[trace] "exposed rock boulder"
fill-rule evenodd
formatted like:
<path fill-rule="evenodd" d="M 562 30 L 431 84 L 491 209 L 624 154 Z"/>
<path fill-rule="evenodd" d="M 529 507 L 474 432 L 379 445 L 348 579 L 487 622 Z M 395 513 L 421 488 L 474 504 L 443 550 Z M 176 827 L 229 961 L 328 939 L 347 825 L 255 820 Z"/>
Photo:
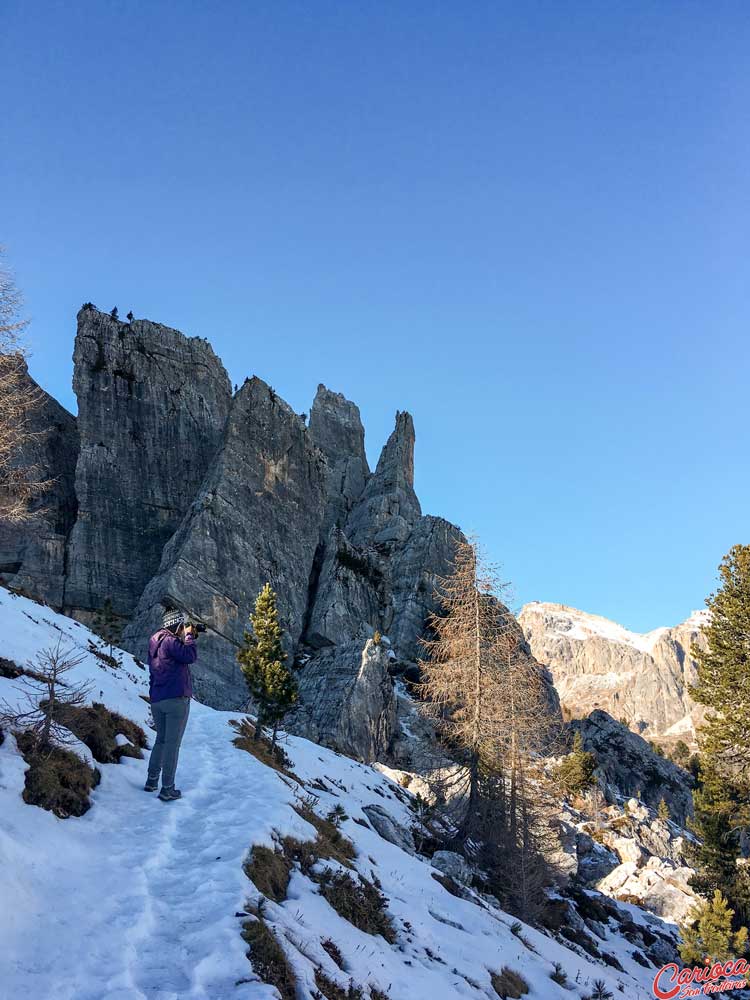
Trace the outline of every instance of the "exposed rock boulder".
<path fill-rule="evenodd" d="M 359 638 L 340 645 L 319 650 L 305 664 L 298 674 L 300 696 L 299 705 L 285 723 L 285 727 L 300 735 L 365 761 L 381 759 L 387 755 L 396 720 L 396 698 L 388 667 L 387 646 Z"/>
<path fill-rule="evenodd" d="M 603 878 L 619 865 L 620 860 L 613 850 L 596 841 L 590 836 L 584 832 L 579 830 L 576 836 L 577 875 L 584 884 L 594 884 Z"/>
<path fill-rule="evenodd" d="M 643 867 L 632 861 L 624 862 L 598 883 L 597 889 L 617 899 L 637 903 L 654 913 L 677 924 L 685 921 L 698 899 L 688 882 L 694 873 L 692 869 L 658 857 L 650 857 Z"/>
<path fill-rule="evenodd" d="M 110 597 L 115 613 L 131 615 L 142 592 L 159 567 L 163 549 L 193 501 L 220 441 L 232 395 L 227 374 L 208 342 L 145 320 L 124 323 L 86 306 L 79 312 L 74 358 L 74 388 L 78 397 L 80 449 L 74 481 L 79 513 L 69 541 L 65 610 L 84 618 Z"/>
<path fill-rule="evenodd" d="M 79 448 L 79 440 L 76 419 L 38 386 L 26 371 L 24 396 L 28 401 L 26 424 L 31 436 L 14 458 L 17 466 L 28 470 L 28 475 L 36 481 L 49 481 L 49 487 L 29 505 L 29 510 L 34 516 L 26 523 L 11 525 L 0 521 L 0 578 L 8 585 L 55 607 L 61 607 L 64 602 L 67 540 L 75 521 L 78 506 L 75 490 L 74 477 Z"/>
<path fill-rule="evenodd" d="M 414 840 L 410 831 L 396 820 L 385 808 L 375 804 L 363 806 L 363 811 L 378 834 L 386 840 L 410 854 L 415 854 Z"/>
<path fill-rule="evenodd" d="M 200 640 L 200 659 L 193 673 L 199 695 L 215 707 L 235 708 L 246 699 L 244 683 L 235 656 L 256 598 L 267 581 L 276 592 L 290 652 L 295 648 L 303 629 L 309 581 L 324 511 L 325 466 L 298 415 L 259 378 L 248 380 L 234 398 L 223 442 L 187 515 L 165 549 L 158 574 L 147 586 L 124 638 L 128 648 L 142 656 L 149 635 L 159 625 L 162 605 L 169 602 L 194 614 L 206 623 L 209 631 Z"/>
<path fill-rule="evenodd" d="M 556 829 L 558 844 L 557 849 L 551 852 L 548 857 L 557 882 L 561 884 L 565 883 L 578 872 L 579 863 L 577 842 L 578 834 L 574 825 L 562 818 L 557 824 Z"/>
<path fill-rule="evenodd" d="M 635 839 L 619 836 L 612 836 L 609 840 L 605 841 L 615 852 L 623 863 L 628 862 L 632 862 L 638 867 L 642 867 L 647 861 L 649 857 L 648 853 Z"/>
<path fill-rule="evenodd" d="M 686 621 L 672 628 L 660 628 L 645 634 L 633 633 L 611 621 L 561 604 L 533 602 L 524 606 L 519 617 L 535 657 L 550 668 L 563 705 L 572 716 L 581 717 L 596 709 L 604 710 L 617 719 L 625 719 L 632 730 L 654 736 L 690 740 L 695 738 L 695 727 L 703 720 L 703 709 L 694 703 L 689 692 L 697 677 L 697 665 L 691 651 L 693 645 L 703 642 L 701 628 L 707 620 L 705 611 L 696 612 Z"/>
<path fill-rule="evenodd" d="M 438 517 L 423 517 L 413 488 L 415 436 L 410 414 L 397 413 L 395 428 L 383 449 L 375 473 L 368 474 L 358 410 L 344 398 L 320 387 L 312 409 L 310 431 L 328 459 L 328 503 L 304 641 L 314 648 L 350 640 L 364 624 L 389 635 L 399 660 L 414 660 L 420 653 L 418 644 L 427 616 L 435 607 L 434 587 L 438 576 L 449 573 L 456 539 L 462 537 L 459 529 Z M 357 496 L 356 488 L 363 481 L 363 487 Z"/>
<path fill-rule="evenodd" d="M 430 862 L 433 867 L 460 885 L 471 886 L 473 879 L 473 872 L 470 864 L 461 854 L 447 850 L 439 850 L 432 855 Z"/>

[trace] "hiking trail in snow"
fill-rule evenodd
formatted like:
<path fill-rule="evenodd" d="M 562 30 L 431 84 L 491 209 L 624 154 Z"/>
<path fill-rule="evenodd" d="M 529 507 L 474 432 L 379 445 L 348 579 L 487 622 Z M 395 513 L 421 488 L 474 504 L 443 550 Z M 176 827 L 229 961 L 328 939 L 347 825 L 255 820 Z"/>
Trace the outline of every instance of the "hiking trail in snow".
<path fill-rule="evenodd" d="M 85 816 L 63 820 L 22 800 L 26 765 L 8 732 L 0 752 L 0 1000 L 270 1000 L 279 994 L 254 974 L 241 933 L 246 904 L 256 905 L 261 897 L 242 867 L 252 845 L 272 846 L 278 835 L 313 841 L 317 831 L 294 810 L 301 798 L 314 791 L 316 812 L 324 816 L 337 804 L 347 811 L 341 829 L 357 848 L 356 870 L 380 881 L 397 941 L 393 944 L 356 928 L 333 909 L 312 881 L 295 870 L 284 902 L 265 901 L 264 914 L 292 968 L 300 1000 L 316 995 L 316 968 L 346 990 L 351 979 L 368 994 L 373 986 L 394 1000 L 497 1000 L 490 974 L 508 964 L 529 982 L 528 1000 L 568 1000 L 575 996 L 549 978 L 557 961 L 581 990 L 598 978 L 630 1000 L 649 1000 L 651 973 L 632 959 L 632 946 L 613 931 L 606 933 L 606 949 L 624 965 L 621 974 L 527 926 L 521 939 L 509 930 L 515 919 L 481 899 L 454 897 L 437 881 L 430 861 L 407 853 L 375 832 L 363 808 L 375 805 L 407 829 L 413 820 L 407 793 L 388 777 L 388 768 L 363 765 L 303 739 L 282 736 L 301 786 L 233 746 L 232 715 L 192 702 L 176 777 L 184 798 L 167 804 L 143 790 L 148 760 L 124 757 L 119 764 L 98 765 L 102 778 Z M 145 701 L 146 674 L 127 653 L 119 670 L 106 667 L 87 651 L 91 634 L 83 625 L 0 589 L 0 630 L 4 637 L 3 655 L 21 665 L 62 636 L 83 655 L 78 679 L 93 683 L 92 698 L 140 724 L 152 741 Z M 0 677 L 0 701 L 20 695 L 18 681 Z M 344 956 L 344 972 L 321 944 L 331 938 Z M 634 921 L 656 920 L 628 906 Z"/>

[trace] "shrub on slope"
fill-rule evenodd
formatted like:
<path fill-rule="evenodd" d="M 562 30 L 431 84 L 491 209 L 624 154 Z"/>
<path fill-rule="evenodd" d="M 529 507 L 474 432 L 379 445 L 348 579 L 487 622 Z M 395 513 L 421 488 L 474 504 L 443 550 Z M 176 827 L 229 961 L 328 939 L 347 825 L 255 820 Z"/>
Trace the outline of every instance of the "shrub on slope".
<path fill-rule="evenodd" d="M 90 767 L 73 752 L 53 746 L 40 750 L 31 733 L 21 733 L 16 736 L 18 746 L 29 767 L 25 774 L 24 801 L 52 812 L 60 818 L 83 815 L 90 807 L 89 792 L 100 782 L 100 772 Z"/>

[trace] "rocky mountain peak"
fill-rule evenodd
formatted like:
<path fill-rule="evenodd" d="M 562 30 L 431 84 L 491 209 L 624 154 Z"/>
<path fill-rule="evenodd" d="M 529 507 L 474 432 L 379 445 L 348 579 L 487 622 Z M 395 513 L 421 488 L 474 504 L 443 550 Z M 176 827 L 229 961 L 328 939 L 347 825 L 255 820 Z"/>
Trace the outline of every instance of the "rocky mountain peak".
<path fill-rule="evenodd" d="M 340 393 L 329 390 L 325 385 L 319 384 L 311 410 L 309 425 L 311 435 L 331 463 L 335 464 L 343 458 L 358 460 L 361 464 L 365 475 L 369 475 L 369 468 L 365 452 L 364 438 L 365 434 L 358 406 Z"/>
<path fill-rule="evenodd" d="M 357 545 L 367 544 L 386 545 L 405 541 L 421 516 L 421 508 L 413 487 L 414 479 L 414 452 L 415 436 L 413 420 L 409 412 L 397 412 L 395 427 L 381 453 L 375 472 L 368 480 L 361 498 L 353 510 L 348 523 L 350 539 Z"/>
<path fill-rule="evenodd" d="M 414 482 L 414 458 L 415 432 L 412 415 L 405 411 L 401 412 L 396 411 L 395 426 L 381 453 L 376 470 L 376 475 L 379 476 L 384 487 L 407 490 L 413 490 Z"/>
<path fill-rule="evenodd" d="M 231 387 L 226 371 L 207 341 L 146 320 L 124 323 L 90 306 L 78 312 L 73 384 L 78 400 L 80 448 L 74 481 L 79 512 L 68 545 L 65 608 L 83 618 L 110 598 L 116 612 L 130 616 L 146 584 L 157 571 L 164 545 L 179 525 L 197 491 L 220 442 L 231 400 Z"/>
<path fill-rule="evenodd" d="M 672 627 L 660 627 L 641 635 L 605 618 L 557 603 L 533 602 L 524 606 L 519 618 L 534 656 L 549 667 L 564 708 L 575 717 L 585 716 L 596 709 L 602 709 L 617 719 L 626 721 L 630 728 L 649 737 L 693 740 L 704 711 L 690 698 L 690 686 L 696 682 L 696 663 L 692 651 L 694 645 L 703 642 L 701 629 L 707 620 L 707 611 L 695 612 L 684 622 Z"/>
<path fill-rule="evenodd" d="M 364 431 L 358 407 L 339 393 L 333 392 L 320 383 L 310 414 L 309 431 L 312 439 L 325 456 L 328 467 L 327 492 L 328 501 L 324 528 L 325 532 L 333 525 L 342 526 L 354 502 L 361 496 L 370 472 L 365 452 Z"/>
<path fill-rule="evenodd" d="M 414 426 L 410 414 L 401 411 L 374 473 L 368 468 L 360 410 L 342 395 L 319 385 L 307 428 L 304 420 L 259 377 L 248 378 L 233 395 L 225 368 L 205 340 L 147 320 L 122 321 L 87 304 L 79 313 L 74 356 L 74 385 L 80 407 L 77 421 L 47 396 L 42 419 L 55 427 L 36 459 L 44 474 L 59 480 L 65 494 L 51 524 L 34 539 L 18 530 L 0 539 L 0 577 L 88 623 L 109 598 L 123 625 L 123 644 L 142 659 L 166 603 L 179 607 L 207 624 L 194 684 L 199 697 L 215 707 L 239 709 L 248 697 L 235 657 L 257 594 L 267 581 L 276 591 L 289 654 L 304 666 L 295 726 L 365 759 L 391 745 L 397 726 L 391 664 L 403 670 L 416 655 L 427 615 L 434 609 L 434 581 L 449 572 L 459 529 L 440 518 L 423 517 L 414 490 Z M 366 645 L 377 630 L 384 646 Z"/>
<path fill-rule="evenodd" d="M 367 760 L 393 746 L 399 728 L 392 672 L 415 670 L 426 619 L 436 606 L 435 585 L 450 570 L 460 529 L 439 517 L 423 516 L 414 488 L 414 423 L 408 411 L 399 412 L 374 472 L 369 470 L 364 445 L 364 429 L 356 404 L 319 384 L 307 428 L 304 421 L 262 378 L 248 378 L 234 394 L 222 363 L 205 340 L 147 320 L 123 322 L 88 305 L 79 312 L 74 355 L 74 386 L 80 407 L 77 420 L 46 396 L 38 417 L 49 431 L 34 459 L 44 473 L 61 483 L 61 500 L 43 531 L 0 536 L 0 576 L 87 624 L 109 599 L 123 626 L 122 643 L 141 659 L 168 603 L 206 623 L 195 681 L 197 695 L 216 708 L 241 709 L 248 693 L 235 657 L 258 593 L 267 582 L 275 589 L 289 656 L 302 665 L 299 704 L 288 725 Z M 376 631 L 382 635 L 382 646 L 371 641 Z"/>

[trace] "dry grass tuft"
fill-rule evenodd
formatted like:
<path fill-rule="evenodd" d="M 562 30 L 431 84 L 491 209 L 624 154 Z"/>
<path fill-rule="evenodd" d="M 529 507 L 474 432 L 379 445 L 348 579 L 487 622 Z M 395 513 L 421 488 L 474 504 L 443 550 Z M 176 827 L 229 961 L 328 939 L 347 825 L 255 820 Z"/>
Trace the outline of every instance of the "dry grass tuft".
<path fill-rule="evenodd" d="M 230 720 L 230 724 L 238 734 L 233 741 L 235 746 L 249 753 L 263 764 L 301 784 L 300 780 L 291 769 L 291 760 L 280 745 L 271 743 L 266 737 L 254 738 L 254 726 L 248 718 L 240 720 Z"/>
<path fill-rule="evenodd" d="M 500 972 L 491 974 L 492 985 L 499 997 L 503 998 L 503 1000 L 518 1000 L 526 994 L 529 990 L 529 986 L 525 979 L 518 973 L 506 966 L 504 966 Z"/>
<path fill-rule="evenodd" d="M 10 679 L 14 679 L 22 675 L 24 671 L 13 661 L 0 656 L 0 677 Z"/>
<path fill-rule="evenodd" d="M 25 774 L 24 801 L 48 810 L 61 819 L 85 814 L 91 806 L 89 793 L 100 781 L 100 772 L 90 767 L 73 752 L 55 747 L 39 748 L 32 733 L 17 733 L 16 738 L 18 746 L 25 760 L 29 766 Z"/>
<path fill-rule="evenodd" d="M 354 926 L 366 933 L 373 935 L 381 935 L 390 943 L 395 943 L 397 938 L 395 928 L 387 912 L 387 899 L 376 886 L 361 875 L 354 877 L 347 872 L 333 870 L 328 868 L 316 878 L 323 896 L 336 911 L 341 916 Z"/>
<path fill-rule="evenodd" d="M 315 980 L 318 991 L 316 999 L 325 1000 L 364 1000 L 364 994 L 362 988 L 355 985 L 352 979 L 347 988 L 343 988 L 323 973 L 321 969 L 316 969 L 315 974 Z"/>
<path fill-rule="evenodd" d="M 278 940 L 260 915 L 254 920 L 246 921 L 243 925 L 242 935 L 249 948 L 247 955 L 255 972 L 262 981 L 275 987 L 283 1000 L 296 1000 L 296 981 L 291 967 Z"/>
<path fill-rule="evenodd" d="M 143 730 L 134 722 L 107 708 L 104 704 L 94 703 L 93 705 L 77 707 L 58 704 L 54 714 L 55 720 L 68 729 L 87 746 L 96 760 L 101 763 L 118 763 L 123 756 L 142 758 L 142 751 L 147 745 L 147 739 Z M 116 735 L 123 735 L 130 741 L 130 745 L 118 746 L 116 739 Z"/>
<path fill-rule="evenodd" d="M 336 943 L 331 939 L 329 938 L 321 941 L 321 945 L 338 967 L 343 971 L 345 971 L 345 965 L 342 953 Z"/>
<path fill-rule="evenodd" d="M 346 867 L 351 868 L 351 863 L 356 857 L 356 850 L 352 842 L 343 834 L 335 823 L 316 814 L 310 805 L 302 802 L 294 807 L 299 816 L 312 825 L 317 830 L 317 839 L 307 847 L 316 855 L 317 860 L 334 860 Z"/>
<path fill-rule="evenodd" d="M 286 899 L 292 866 L 292 860 L 284 851 L 274 850 L 265 846 L 256 845 L 244 865 L 245 873 L 263 895 L 278 903 Z"/>

